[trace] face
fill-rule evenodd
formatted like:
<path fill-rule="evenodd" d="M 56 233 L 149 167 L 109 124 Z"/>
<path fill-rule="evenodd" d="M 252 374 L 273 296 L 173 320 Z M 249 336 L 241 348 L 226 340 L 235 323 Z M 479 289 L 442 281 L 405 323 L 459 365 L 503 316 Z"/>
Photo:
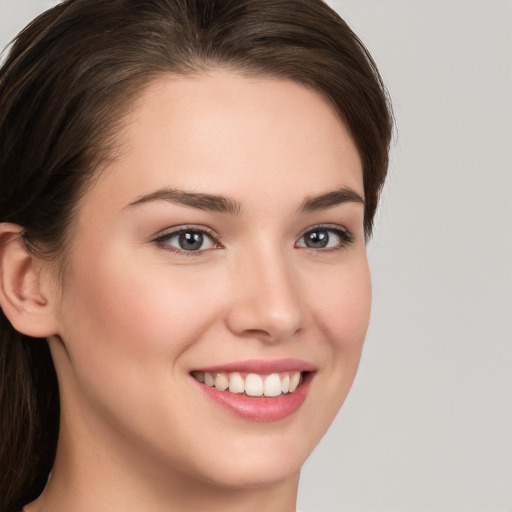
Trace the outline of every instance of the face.
<path fill-rule="evenodd" d="M 363 184 L 360 158 L 351 137 L 327 101 L 318 94 L 291 81 L 251 78 L 218 72 L 203 76 L 162 79 L 148 87 L 125 124 L 118 158 L 110 163 L 80 202 L 72 227 L 71 255 L 57 310 L 59 333 L 50 342 L 61 384 L 62 420 L 61 438 L 89 453 L 108 447 L 111 461 L 135 456 L 139 465 L 229 487 L 259 486 L 293 477 L 327 429 L 347 395 L 355 375 L 369 319 L 371 293 L 363 230 Z"/>

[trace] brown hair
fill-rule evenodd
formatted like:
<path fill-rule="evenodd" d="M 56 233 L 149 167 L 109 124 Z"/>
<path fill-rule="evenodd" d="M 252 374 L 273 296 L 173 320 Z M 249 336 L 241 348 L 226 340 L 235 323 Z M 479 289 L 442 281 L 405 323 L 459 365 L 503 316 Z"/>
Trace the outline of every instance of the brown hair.
<path fill-rule="evenodd" d="M 165 73 L 186 74 L 221 67 L 247 73 L 294 80 L 315 89 L 331 101 L 353 137 L 363 162 L 365 203 L 364 228 L 369 237 L 379 196 L 387 171 L 392 118 L 386 91 L 373 59 L 358 38 L 334 11 L 320 0 L 67 0 L 39 16 L 16 37 L 0 72 L 0 221 L 22 225 L 28 247 L 42 256 L 65 259 L 66 235 L 73 210 L 95 170 L 115 150 L 115 135 L 134 97 L 154 78 Z M 58 434 L 59 404 L 57 380 L 46 341 L 33 339 L 16 332 L 0 311 L 0 511 L 11 512 L 40 495 L 54 460 Z"/>

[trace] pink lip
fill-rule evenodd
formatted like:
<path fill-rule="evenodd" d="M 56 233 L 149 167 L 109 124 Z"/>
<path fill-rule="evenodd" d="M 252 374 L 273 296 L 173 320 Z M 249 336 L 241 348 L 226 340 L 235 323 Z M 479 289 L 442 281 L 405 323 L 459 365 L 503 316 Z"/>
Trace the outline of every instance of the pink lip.
<path fill-rule="evenodd" d="M 226 372 L 257 373 L 261 375 L 267 375 L 273 373 L 292 371 L 309 372 L 304 375 L 301 383 L 294 392 L 270 398 L 264 397 L 250 397 L 244 394 L 237 394 L 226 391 L 220 391 L 215 388 L 200 383 L 194 379 L 194 381 L 206 395 L 229 412 L 241 418 L 258 422 L 267 422 L 283 420 L 299 410 L 307 396 L 316 367 L 310 363 L 294 359 L 284 359 L 273 361 L 255 360 L 238 362 L 203 368 L 194 371 L 207 372 Z"/>
<path fill-rule="evenodd" d="M 312 372 L 318 368 L 315 365 L 305 361 L 297 359 L 287 358 L 289 359 L 269 360 L 248 360 L 223 364 L 214 366 L 197 368 L 193 371 L 207 372 L 211 373 L 220 372 L 227 372 L 256 373 L 262 375 L 267 375 L 275 373 L 291 371 Z"/>

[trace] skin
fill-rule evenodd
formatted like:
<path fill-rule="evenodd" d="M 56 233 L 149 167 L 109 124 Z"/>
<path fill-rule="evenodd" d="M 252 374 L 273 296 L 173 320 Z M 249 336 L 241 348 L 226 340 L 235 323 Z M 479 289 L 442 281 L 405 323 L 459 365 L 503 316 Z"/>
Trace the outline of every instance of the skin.
<path fill-rule="evenodd" d="M 335 417 L 354 380 L 369 320 L 371 291 L 363 229 L 363 205 L 355 200 L 312 211 L 298 211 L 306 199 L 346 187 L 363 197 L 362 167 L 358 152 L 348 132 L 330 105 L 317 93 L 291 81 L 244 77 L 221 71 L 190 77 L 167 77 L 150 84 L 135 106 L 121 135 L 120 152 L 82 199 L 73 222 L 69 266 L 60 286 L 46 287 L 45 299 L 52 312 L 55 331 L 49 340 L 61 387 L 62 418 L 57 457 L 50 482 L 41 497 L 25 509 L 29 511 L 218 511 L 229 512 L 294 511 L 300 468 Z M 317 368 L 303 407 L 284 420 L 260 423 L 233 415 L 206 396 L 189 374 L 193 369 L 251 359 L 270 360 L 292 357 L 307 361 Z M 166 188 L 223 196 L 239 204 L 238 212 L 215 212 L 159 200 L 128 206 L 142 196 Z M 206 228 L 216 238 L 199 253 L 179 254 L 171 239 L 159 244 L 154 239 L 178 226 Z M 303 234 L 320 223 L 350 231 L 353 241 L 343 244 L 333 231 L 328 233 L 335 247 L 319 249 L 305 247 Z M 39 273 L 45 283 L 56 283 L 56 269 L 46 266 Z"/>

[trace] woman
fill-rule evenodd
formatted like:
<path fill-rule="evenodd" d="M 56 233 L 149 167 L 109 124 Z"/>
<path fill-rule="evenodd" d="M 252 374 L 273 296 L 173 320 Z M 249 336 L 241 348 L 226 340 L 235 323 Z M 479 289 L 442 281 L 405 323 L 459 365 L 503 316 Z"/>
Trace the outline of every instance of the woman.
<path fill-rule="evenodd" d="M 371 57 L 345 23 L 320 0 L 118 0 L 67 0 L 40 16 L 18 35 L 0 73 L 0 147 L 1 399 L 1 511 L 164 510 L 295 511 L 300 468 L 342 405 L 355 375 L 368 323 L 371 294 L 365 247 L 386 173 L 392 123 L 385 90 Z"/>

